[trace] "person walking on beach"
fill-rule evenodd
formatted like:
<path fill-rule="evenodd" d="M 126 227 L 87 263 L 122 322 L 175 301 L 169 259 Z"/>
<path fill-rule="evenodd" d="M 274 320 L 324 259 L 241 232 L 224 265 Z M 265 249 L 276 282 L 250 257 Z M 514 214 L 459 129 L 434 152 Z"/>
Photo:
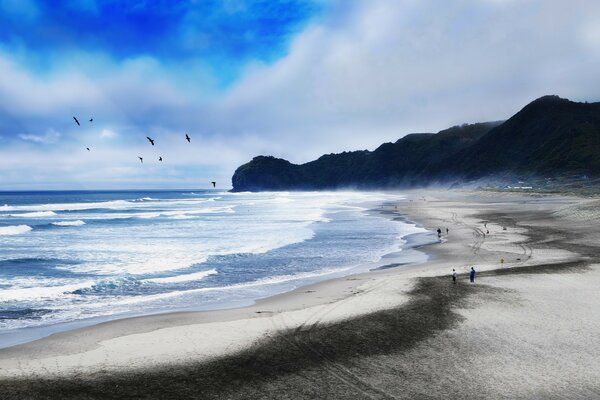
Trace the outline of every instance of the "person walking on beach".
<path fill-rule="evenodd" d="M 446 233 L 448 236 L 449 232 L 449 228 L 446 228 Z"/>
<path fill-rule="evenodd" d="M 440 228 L 437 229 L 438 238 L 441 238 L 441 234 L 442 232 Z"/>
<path fill-rule="evenodd" d="M 473 283 L 474 283 L 475 275 L 475 271 L 473 267 L 471 267 L 470 274 L 470 282 Z"/>
<path fill-rule="evenodd" d="M 456 284 L 457 273 L 456 272 L 454 268 L 452 274 L 453 283 Z"/>

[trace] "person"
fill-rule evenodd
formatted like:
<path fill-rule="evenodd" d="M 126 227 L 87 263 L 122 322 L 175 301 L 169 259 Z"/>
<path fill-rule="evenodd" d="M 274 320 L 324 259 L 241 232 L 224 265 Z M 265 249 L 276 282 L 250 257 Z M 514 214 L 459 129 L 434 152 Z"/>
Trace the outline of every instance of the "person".
<path fill-rule="evenodd" d="M 470 282 L 473 283 L 474 283 L 475 275 L 475 271 L 473 267 L 471 267 L 470 274 Z"/>
<path fill-rule="evenodd" d="M 486 230 L 486 234 L 489 234 L 489 230 Z"/>
<path fill-rule="evenodd" d="M 449 230 L 447 227 L 446 229 L 446 233 L 448 236 L 449 232 Z"/>
<path fill-rule="evenodd" d="M 441 238 L 441 234 L 442 232 L 440 228 L 437 229 L 438 238 Z"/>
<path fill-rule="evenodd" d="M 504 258 L 500 258 L 502 259 L 500 261 L 502 266 L 504 263 Z"/>
<path fill-rule="evenodd" d="M 456 272 L 454 268 L 452 274 L 453 283 L 456 284 L 457 273 Z"/>

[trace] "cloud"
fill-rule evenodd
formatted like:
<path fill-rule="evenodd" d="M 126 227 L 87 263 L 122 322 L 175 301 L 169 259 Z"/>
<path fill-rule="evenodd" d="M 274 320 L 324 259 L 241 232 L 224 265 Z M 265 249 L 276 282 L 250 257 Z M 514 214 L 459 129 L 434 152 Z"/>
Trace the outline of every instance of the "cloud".
<path fill-rule="evenodd" d="M 221 84 L 227 84 L 234 80 L 239 70 L 250 60 L 270 61 L 277 58 L 286 51 L 289 39 L 322 11 L 321 0 L 224 1 L 218 0 L 188 1 L 167 0 L 150 2 L 143 1 L 114 0 L 101 2 L 94 0 L 59 0 L 40 2 L 33 0 L 0 0 L 0 38 L 0 43 L 8 48 L 25 47 L 37 55 L 39 65 L 43 67 L 46 59 L 77 49 L 92 49 L 97 52 L 102 52 L 118 62 L 147 55 L 159 58 L 168 64 L 188 63 L 194 60 L 202 60 Z M 35 23 L 22 23 L 35 17 Z"/>
<path fill-rule="evenodd" d="M 101 133 L 100 132 L 100 137 L 106 139 L 112 139 L 116 137 L 117 135 L 117 133 L 109 129 L 103 129 Z"/>
<path fill-rule="evenodd" d="M 600 3 L 578 0 L 572 2 L 472 0 L 458 2 L 372 0 L 368 1 L 332 0 L 324 9 L 328 11 L 300 31 L 255 29 L 259 36 L 243 39 L 244 46 L 260 41 L 289 44 L 270 56 L 240 49 L 240 58 L 232 45 L 242 33 L 238 29 L 219 52 L 223 75 L 216 74 L 202 54 L 185 48 L 202 48 L 204 38 L 210 37 L 210 48 L 215 48 L 222 27 L 238 20 L 226 18 L 207 36 L 197 26 L 190 31 L 191 22 L 202 19 L 202 13 L 186 15 L 171 31 L 186 55 L 160 53 L 160 32 L 149 32 L 149 41 L 159 50 L 125 55 L 110 46 L 73 47 L 50 44 L 51 54 L 40 59 L 25 42 L 22 52 L 0 44 L 0 131 L 5 139 L 0 153 L 0 171 L 3 187 L 15 187 L 26 183 L 40 187 L 197 187 L 213 180 L 227 183 L 236 167 L 259 154 L 271 154 L 302 163 L 325 153 L 370 148 L 412 132 L 433 132 L 456 124 L 507 118 L 532 99 L 545 94 L 556 94 L 576 100 L 598 101 L 600 56 L 597 24 Z M 222 3 L 230 15 L 248 12 L 248 1 Z M 63 134 L 50 146 L 32 146 L 26 142 L 51 141 L 50 126 Z M 229 63 L 244 67 L 241 76 L 229 69 Z M 147 134 L 157 140 L 155 148 L 146 143 Z M 80 128 L 71 121 L 74 114 L 84 122 Z M 278 20 L 286 19 L 285 9 L 277 11 Z M 142 16 L 143 10 L 127 10 L 128 14 Z M 190 145 L 183 138 L 185 132 L 193 136 Z M 144 166 L 138 165 L 137 155 L 145 157 Z M 103 2 L 96 3 L 101 16 Z M 224 87 L 223 76 L 230 80 Z M 86 123 L 93 115 L 94 124 Z M 27 138 L 17 135 L 27 131 Z"/>
<path fill-rule="evenodd" d="M 305 161 L 325 152 L 349 149 L 373 148 L 384 140 L 394 140 L 412 131 L 436 131 L 454 124 L 506 118 L 532 99 L 545 94 L 555 93 L 578 100 L 597 99 L 600 76 L 591 71 L 599 66 L 597 53 L 580 45 L 580 27 L 600 12 L 600 4 L 578 1 L 568 6 L 560 2 L 531 1 L 523 2 L 488 2 L 380 1 L 354 2 L 351 9 L 322 23 L 309 28 L 295 39 L 287 56 L 270 65 L 258 65 L 248 69 L 246 76 L 231 90 L 221 105 L 223 115 L 237 115 L 226 124 L 229 130 L 254 134 L 274 139 L 271 150 L 297 161 Z M 286 141 L 288 149 L 279 146 Z M 338 7 L 344 7 L 345 2 L 338 2 Z"/>
<path fill-rule="evenodd" d="M 22 140 L 29 141 L 41 144 L 52 144 L 57 142 L 60 138 L 61 134 L 53 129 L 49 129 L 44 135 L 24 134 L 19 134 L 19 136 Z"/>

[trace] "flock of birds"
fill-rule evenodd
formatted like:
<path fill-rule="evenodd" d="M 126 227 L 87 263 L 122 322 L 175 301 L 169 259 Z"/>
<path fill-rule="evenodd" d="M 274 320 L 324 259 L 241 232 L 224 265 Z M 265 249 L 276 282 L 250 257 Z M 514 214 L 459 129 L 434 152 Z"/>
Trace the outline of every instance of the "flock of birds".
<path fill-rule="evenodd" d="M 147 136 L 146 137 L 146 138 L 153 147 L 155 144 L 155 140 Z M 82 126 L 81 125 L 78 119 L 74 115 L 73 118 L 77 126 Z M 189 135 L 186 132 L 185 138 L 189 144 L 190 142 L 191 144 L 191 139 Z M 216 187 L 216 182 L 212 180 L 211 184 L 213 185 L 213 188 Z M 138 156 L 138 160 L 139 159 L 142 164 L 143 162 L 143 157 Z M 159 161 L 161 162 L 163 161 L 162 156 L 159 156 Z M 90 118 L 88 122 L 93 123 L 93 118 Z M 86 147 L 86 151 L 90 151 L 90 147 Z"/>

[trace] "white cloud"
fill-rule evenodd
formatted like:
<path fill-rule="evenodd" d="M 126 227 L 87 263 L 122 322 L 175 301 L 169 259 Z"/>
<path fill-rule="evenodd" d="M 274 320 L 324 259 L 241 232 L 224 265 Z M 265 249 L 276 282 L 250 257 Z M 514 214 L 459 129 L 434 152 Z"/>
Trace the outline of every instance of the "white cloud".
<path fill-rule="evenodd" d="M 103 129 L 100 134 L 100 137 L 106 139 L 112 139 L 116 137 L 117 135 L 117 133 L 112 130 L 108 129 Z"/>
<path fill-rule="evenodd" d="M 55 143 L 60 139 L 61 134 L 53 129 L 48 129 L 43 135 L 27 134 L 19 134 L 19 136 L 22 140 L 29 141 L 42 144 L 51 144 Z"/>
<path fill-rule="evenodd" d="M 384 141 L 395 140 L 410 132 L 433 132 L 455 124 L 507 118 L 533 98 L 546 94 L 557 94 L 577 100 L 599 100 L 600 58 L 597 17 L 600 13 L 600 2 L 574 0 L 569 2 L 538 0 L 467 0 L 459 2 L 400 0 L 338 1 L 331 2 L 331 15 L 319 19 L 293 40 L 287 55 L 269 66 L 258 63 L 249 66 L 242 78 L 224 93 L 218 94 L 200 59 L 174 67 L 151 57 L 139 57 L 119 62 L 97 53 L 74 53 L 51 62 L 53 67 L 43 76 L 26 69 L 26 57 L 0 52 L 0 128 L 11 117 L 28 141 L 51 142 L 52 136 L 29 134 L 55 127 L 67 139 L 41 150 L 4 142 L 0 154 L 0 174 L 4 188 L 28 181 L 35 185 L 94 187 L 134 186 L 139 187 L 196 187 L 212 180 L 229 182 L 235 167 L 259 154 L 271 154 L 302 163 L 325 153 L 365 148 L 372 149 Z M 78 128 L 70 118 L 74 115 L 86 122 Z M 157 140 L 155 148 L 146 143 L 146 134 Z M 190 145 L 182 139 L 187 131 L 193 137 Z M 137 154 L 146 158 L 143 166 L 138 165 Z M 89 116 L 94 116 L 94 124 L 86 123 Z M 28 171 L 29 181 L 20 171 Z"/>
<path fill-rule="evenodd" d="M 271 65 L 253 67 L 222 103 L 222 115 L 236 115 L 227 125 L 232 130 L 249 132 L 274 139 L 271 150 L 297 161 L 305 161 L 323 152 L 374 147 L 385 140 L 394 140 L 406 133 L 417 131 L 436 131 L 458 123 L 507 118 L 528 102 L 544 94 L 557 94 L 577 100 L 597 100 L 600 76 L 592 70 L 600 67 L 595 51 L 580 46 L 580 26 L 600 12 L 600 3 L 581 1 L 566 3 L 537 0 L 525 2 L 490 2 L 374 1 L 360 2 L 345 17 L 311 27 L 294 41 L 288 56 Z"/>

